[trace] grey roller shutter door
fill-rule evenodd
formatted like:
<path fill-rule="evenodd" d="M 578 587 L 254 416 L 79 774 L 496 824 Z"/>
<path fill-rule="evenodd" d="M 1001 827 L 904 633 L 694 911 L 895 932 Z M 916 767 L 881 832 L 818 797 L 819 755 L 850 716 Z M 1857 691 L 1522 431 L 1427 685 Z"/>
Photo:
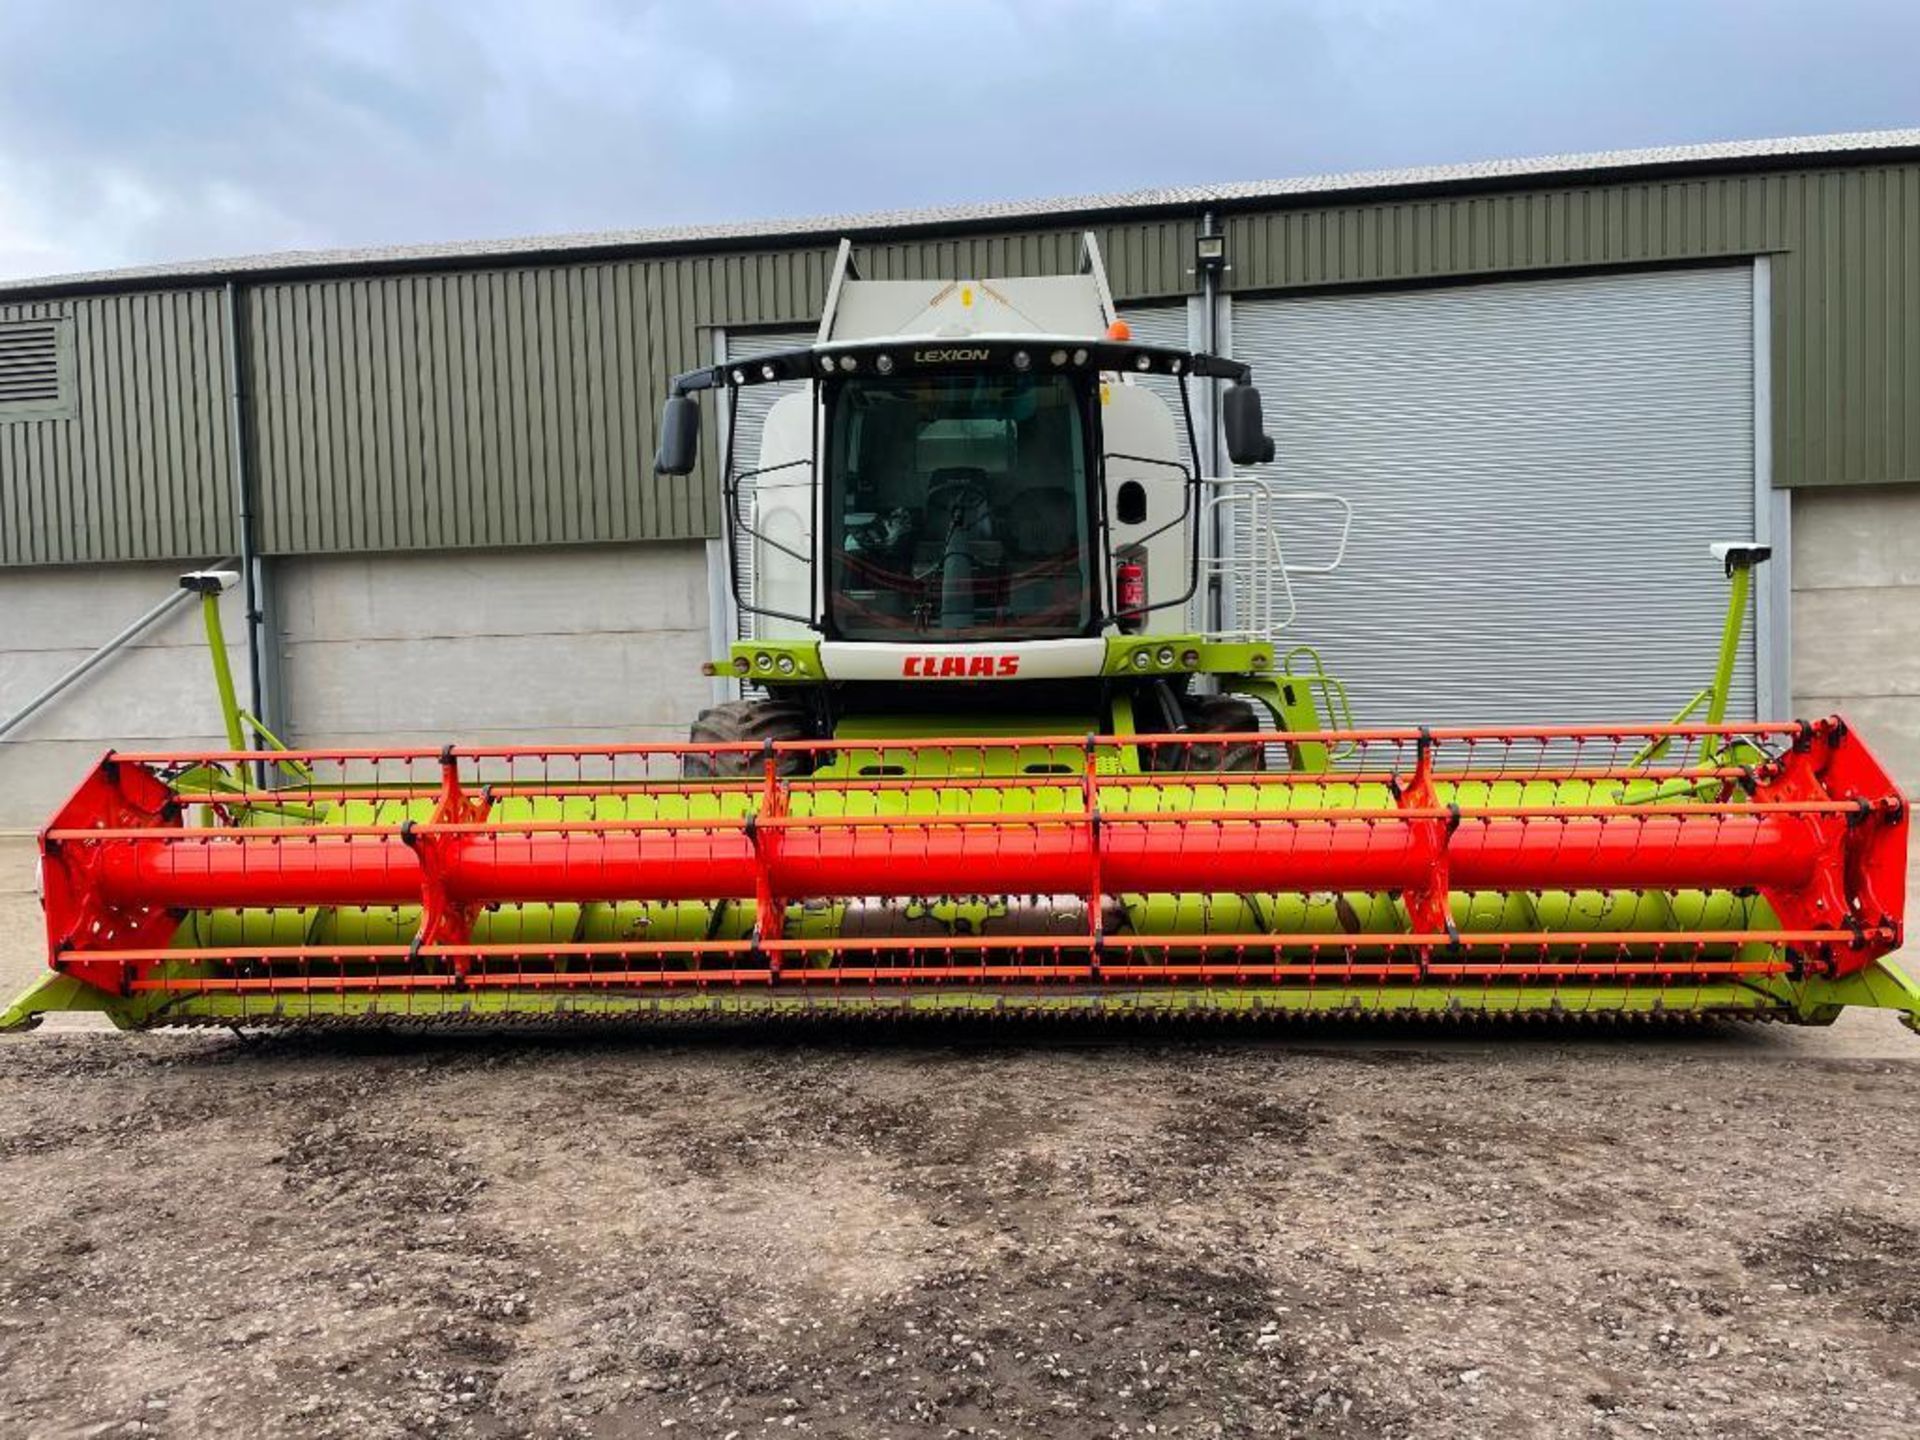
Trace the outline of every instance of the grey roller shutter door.
<path fill-rule="evenodd" d="M 1342 571 L 1297 582 L 1298 616 L 1286 638 L 1315 645 L 1349 688 L 1358 724 L 1598 723 L 1668 718 L 1710 680 L 1725 610 L 1726 583 L 1708 545 L 1755 536 L 1752 271 L 1732 267 L 1234 304 L 1233 352 L 1253 364 L 1280 459 L 1260 472 L 1293 488 L 1338 492 L 1354 504 L 1351 545 Z M 1282 535 L 1290 557 L 1309 563 L 1326 548 L 1328 526 L 1304 516 Z M 1751 719 L 1756 711 L 1751 617 L 1728 716 Z"/>
<path fill-rule="evenodd" d="M 737 410 L 733 431 L 739 453 L 734 469 L 742 475 L 757 469 L 762 424 L 776 401 L 803 388 L 803 381 L 747 386 L 729 393 Z M 813 345 L 817 328 L 803 330 L 730 333 L 726 336 L 725 357 L 729 362 Z M 735 561 L 739 596 L 750 602 L 754 595 L 750 542 L 742 545 Z M 758 617 L 743 608 L 738 613 L 739 639 L 755 639 Z M 743 522 L 752 523 L 752 484 L 749 480 L 740 486 L 740 512 Z"/>

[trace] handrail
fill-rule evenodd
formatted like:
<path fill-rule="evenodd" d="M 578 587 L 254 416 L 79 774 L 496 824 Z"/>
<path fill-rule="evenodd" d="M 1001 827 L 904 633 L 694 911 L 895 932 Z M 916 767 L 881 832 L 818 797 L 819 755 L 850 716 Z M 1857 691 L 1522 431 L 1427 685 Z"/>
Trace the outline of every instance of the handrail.
<path fill-rule="evenodd" d="M 1218 515 L 1243 510 L 1248 516 L 1249 552 L 1211 555 L 1206 563 L 1207 574 L 1225 587 L 1252 586 L 1239 602 L 1252 612 L 1248 626 L 1229 626 L 1223 612 L 1219 629 L 1207 632 L 1210 639 L 1244 638 L 1271 643 L 1292 623 L 1297 613 L 1293 576 L 1333 574 L 1344 563 L 1353 524 L 1353 506 L 1345 497 L 1326 492 L 1282 489 L 1258 475 L 1203 476 L 1199 484 L 1211 490 L 1202 507 L 1211 527 L 1219 529 Z M 1316 564 L 1295 564 L 1286 558 L 1273 512 L 1282 504 L 1294 501 L 1328 504 L 1340 511 L 1340 531 L 1333 558 Z M 1256 587 L 1270 586 L 1271 594 L 1261 594 Z"/>

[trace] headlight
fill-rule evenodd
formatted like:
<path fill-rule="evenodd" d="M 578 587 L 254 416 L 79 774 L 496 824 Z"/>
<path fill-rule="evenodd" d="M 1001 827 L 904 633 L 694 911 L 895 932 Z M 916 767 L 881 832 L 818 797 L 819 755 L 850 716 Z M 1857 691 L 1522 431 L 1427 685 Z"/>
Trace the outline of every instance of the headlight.
<path fill-rule="evenodd" d="M 1180 658 L 1182 666 L 1187 669 L 1196 669 L 1200 662 L 1200 655 L 1197 649 L 1189 648 L 1183 652 Z"/>
<path fill-rule="evenodd" d="M 751 663 L 746 656 L 736 656 L 732 661 L 732 668 L 736 674 L 745 675 L 751 672 Z"/>
<path fill-rule="evenodd" d="M 1148 668 L 1151 662 L 1150 653 L 1144 649 L 1133 651 L 1132 664 L 1137 669 L 1144 670 Z"/>
<path fill-rule="evenodd" d="M 762 671 L 771 669 L 773 664 L 773 657 L 767 652 L 758 652 L 755 658 L 755 667 Z"/>
<path fill-rule="evenodd" d="M 781 674 L 788 675 L 795 673 L 797 667 L 794 658 L 790 655 L 783 654 L 778 658 L 777 667 Z"/>
<path fill-rule="evenodd" d="M 1160 666 L 1169 668 L 1173 665 L 1175 658 L 1175 652 L 1171 646 L 1162 646 L 1158 652 L 1156 658 Z"/>

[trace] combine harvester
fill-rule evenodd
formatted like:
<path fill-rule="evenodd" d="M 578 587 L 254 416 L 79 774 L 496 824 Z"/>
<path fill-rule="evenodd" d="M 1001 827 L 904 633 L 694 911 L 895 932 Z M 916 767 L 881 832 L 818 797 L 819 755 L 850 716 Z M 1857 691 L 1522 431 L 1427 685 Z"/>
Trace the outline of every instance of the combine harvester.
<path fill-rule="evenodd" d="M 1293 603 L 1275 512 L 1302 498 L 1248 477 L 1208 478 L 1165 397 L 1176 394 L 1192 435 L 1191 386 L 1216 386 L 1220 427 L 1235 466 L 1273 458 L 1245 364 L 1129 339 L 1089 238 L 1083 274 L 1039 279 L 865 282 L 842 253 L 814 346 L 680 376 L 665 404 L 657 469 L 684 476 L 695 468 L 701 393 L 800 380 L 764 423 L 758 471 L 724 477 L 737 600 L 760 634 L 708 668 L 756 696 L 709 708 L 686 744 L 288 752 L 227 700 L 231 749 L 218 754 L 109 754 L 84 780 L 41 836 L 50 975 L 0 1017 L 8 1029 L 60 1009 L 100 1009 L 122 1026 L 870 1014 L 1477 1015 L 1724 1016 L 1824 1024 L 1850 1004 L 1920 1013 L 1920 989 L 1885 958 L 1900 945 L 1907 807 L 1846 723 L 1722 723 L 1756 549 L 1723 549 L 1733 589 L 1716 679 L 1675 723 L 1520 729 L 1353 729 L 1342 689 L 1309 649 L 1275 644 Z M 1221 556 L 1215 534 L 1255 537 Z"/>

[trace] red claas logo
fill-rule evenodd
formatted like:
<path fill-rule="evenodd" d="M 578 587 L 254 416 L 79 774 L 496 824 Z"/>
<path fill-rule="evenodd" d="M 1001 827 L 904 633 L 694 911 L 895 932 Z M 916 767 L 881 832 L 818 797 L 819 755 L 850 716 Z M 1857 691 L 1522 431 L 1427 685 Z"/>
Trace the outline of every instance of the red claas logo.
<path fill-rule="evenodd" d="M 910 655 L 903 660 L 902 675 L 909 678 L 1003 678 L 1016 676 L 1020 658 L 1017 654 L 991 655 L 948 655 Z"/>

